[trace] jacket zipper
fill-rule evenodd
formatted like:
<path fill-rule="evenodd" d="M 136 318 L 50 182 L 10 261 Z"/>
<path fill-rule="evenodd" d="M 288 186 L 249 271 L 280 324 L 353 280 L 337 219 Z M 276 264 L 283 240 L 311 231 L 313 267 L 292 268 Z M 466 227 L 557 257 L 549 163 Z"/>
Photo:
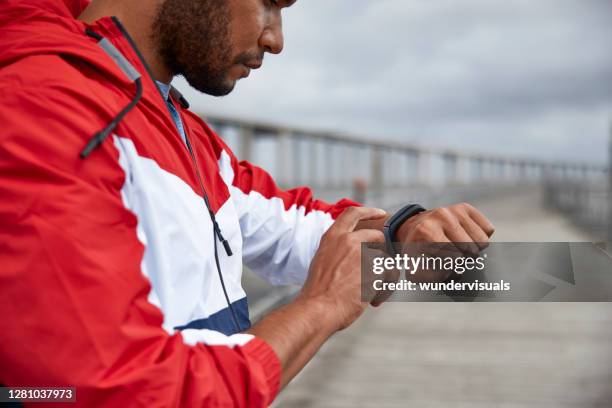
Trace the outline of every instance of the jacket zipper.
<path fill-rule="evenodd" d="M 204 185 L 195 154 L 186 131 L 185 129 L 185 143 L 191 159 L 197 182 L 199 186 L 203 199 L 212 221 L 215 235 L 221 241 L 228 256 L 232 256 L 232 252 L 228 242 L 224 238 L 221 232 L 214 213 L 210 204 L 209 198 Z M 121 32 L 126 39 L 144 67 L 149 78 L 156 88 L 170 118 L 173 123 L 172 115 L 164 99 L 161 91 L 154 79 L 149 67 L 129 34 L 118 19 L 114 15 L 111 19 Z M 174 127 L 175 131 L 175 135 L 181 139 L 178 129 L 175 123 Z M 215 247 L 216 245 L 216 238 L 215 240 Z"/>

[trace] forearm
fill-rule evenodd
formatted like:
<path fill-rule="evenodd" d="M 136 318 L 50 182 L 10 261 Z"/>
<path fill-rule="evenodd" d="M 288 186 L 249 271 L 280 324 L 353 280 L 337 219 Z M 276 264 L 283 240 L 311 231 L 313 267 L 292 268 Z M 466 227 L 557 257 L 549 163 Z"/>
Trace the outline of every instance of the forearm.
<path fill-rule="evenodd" d="M 305 300 L 298 298 L 297 300 L 271 313 L 251 328 L 248 332 L 268 343 L 276 353 L 280 361 L 282 369 L 281 389 L 290 382 L 293 377 L 299 372 L 314 355 L 321 346 L 337 329 L 327 316 L 325 305 L 313 299 Z"/>

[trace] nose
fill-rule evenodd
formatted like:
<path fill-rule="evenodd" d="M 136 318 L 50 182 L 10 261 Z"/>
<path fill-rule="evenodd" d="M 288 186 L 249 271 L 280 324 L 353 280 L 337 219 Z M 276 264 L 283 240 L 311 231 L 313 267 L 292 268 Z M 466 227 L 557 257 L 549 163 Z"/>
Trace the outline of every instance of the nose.
<path fill-rule="evenodd" d="M 278 54 L 282 52 L 284 45 L 284 40 L 282 28 L 282 18 L 280 12 L 277 12 L 270 16 L 269 24 L 267 24 L 259 39 L 259 46 L 267 52 L 274 54 Z"/>

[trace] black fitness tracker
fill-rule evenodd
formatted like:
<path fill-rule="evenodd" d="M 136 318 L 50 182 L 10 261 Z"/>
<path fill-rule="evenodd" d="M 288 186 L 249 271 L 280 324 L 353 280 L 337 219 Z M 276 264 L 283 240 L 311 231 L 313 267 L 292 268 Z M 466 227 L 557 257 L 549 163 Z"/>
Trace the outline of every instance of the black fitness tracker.
<path fill-rule="evenodd" d="M 383 230 L 387 251 L 389 255 L 394 255 L 397 253 L 393 243 L 397 241 L 395 235 L 400 226 L 407 220 L 413 216 L 425 211 L 427 210 L 418 204 L 409 204 L 398 211 L 385 222 Z"/>

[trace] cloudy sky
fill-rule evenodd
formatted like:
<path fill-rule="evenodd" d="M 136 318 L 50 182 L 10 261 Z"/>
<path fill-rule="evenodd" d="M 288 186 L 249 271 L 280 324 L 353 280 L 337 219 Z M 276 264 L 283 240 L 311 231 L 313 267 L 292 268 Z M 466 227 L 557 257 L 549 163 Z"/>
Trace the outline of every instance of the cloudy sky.
<path fill-rule="evenodd" d="M 213 98 L 188 89 L 184 80 L 176 80 L 175 85 L 184 92 L 197 111 L 356 134 L 362 136 L 434 146 L 449 146 L 468 151 L 490 152 L 552 159 L 556 158 L 603 163 L 607 158 L 609 128 L 612 120 L 612 0 L 301 0 L 284 12 L 285 50 L 280 56 L 267 56 L 263 68 L 240 82 L 232 94 L 223 98 Z"/>

